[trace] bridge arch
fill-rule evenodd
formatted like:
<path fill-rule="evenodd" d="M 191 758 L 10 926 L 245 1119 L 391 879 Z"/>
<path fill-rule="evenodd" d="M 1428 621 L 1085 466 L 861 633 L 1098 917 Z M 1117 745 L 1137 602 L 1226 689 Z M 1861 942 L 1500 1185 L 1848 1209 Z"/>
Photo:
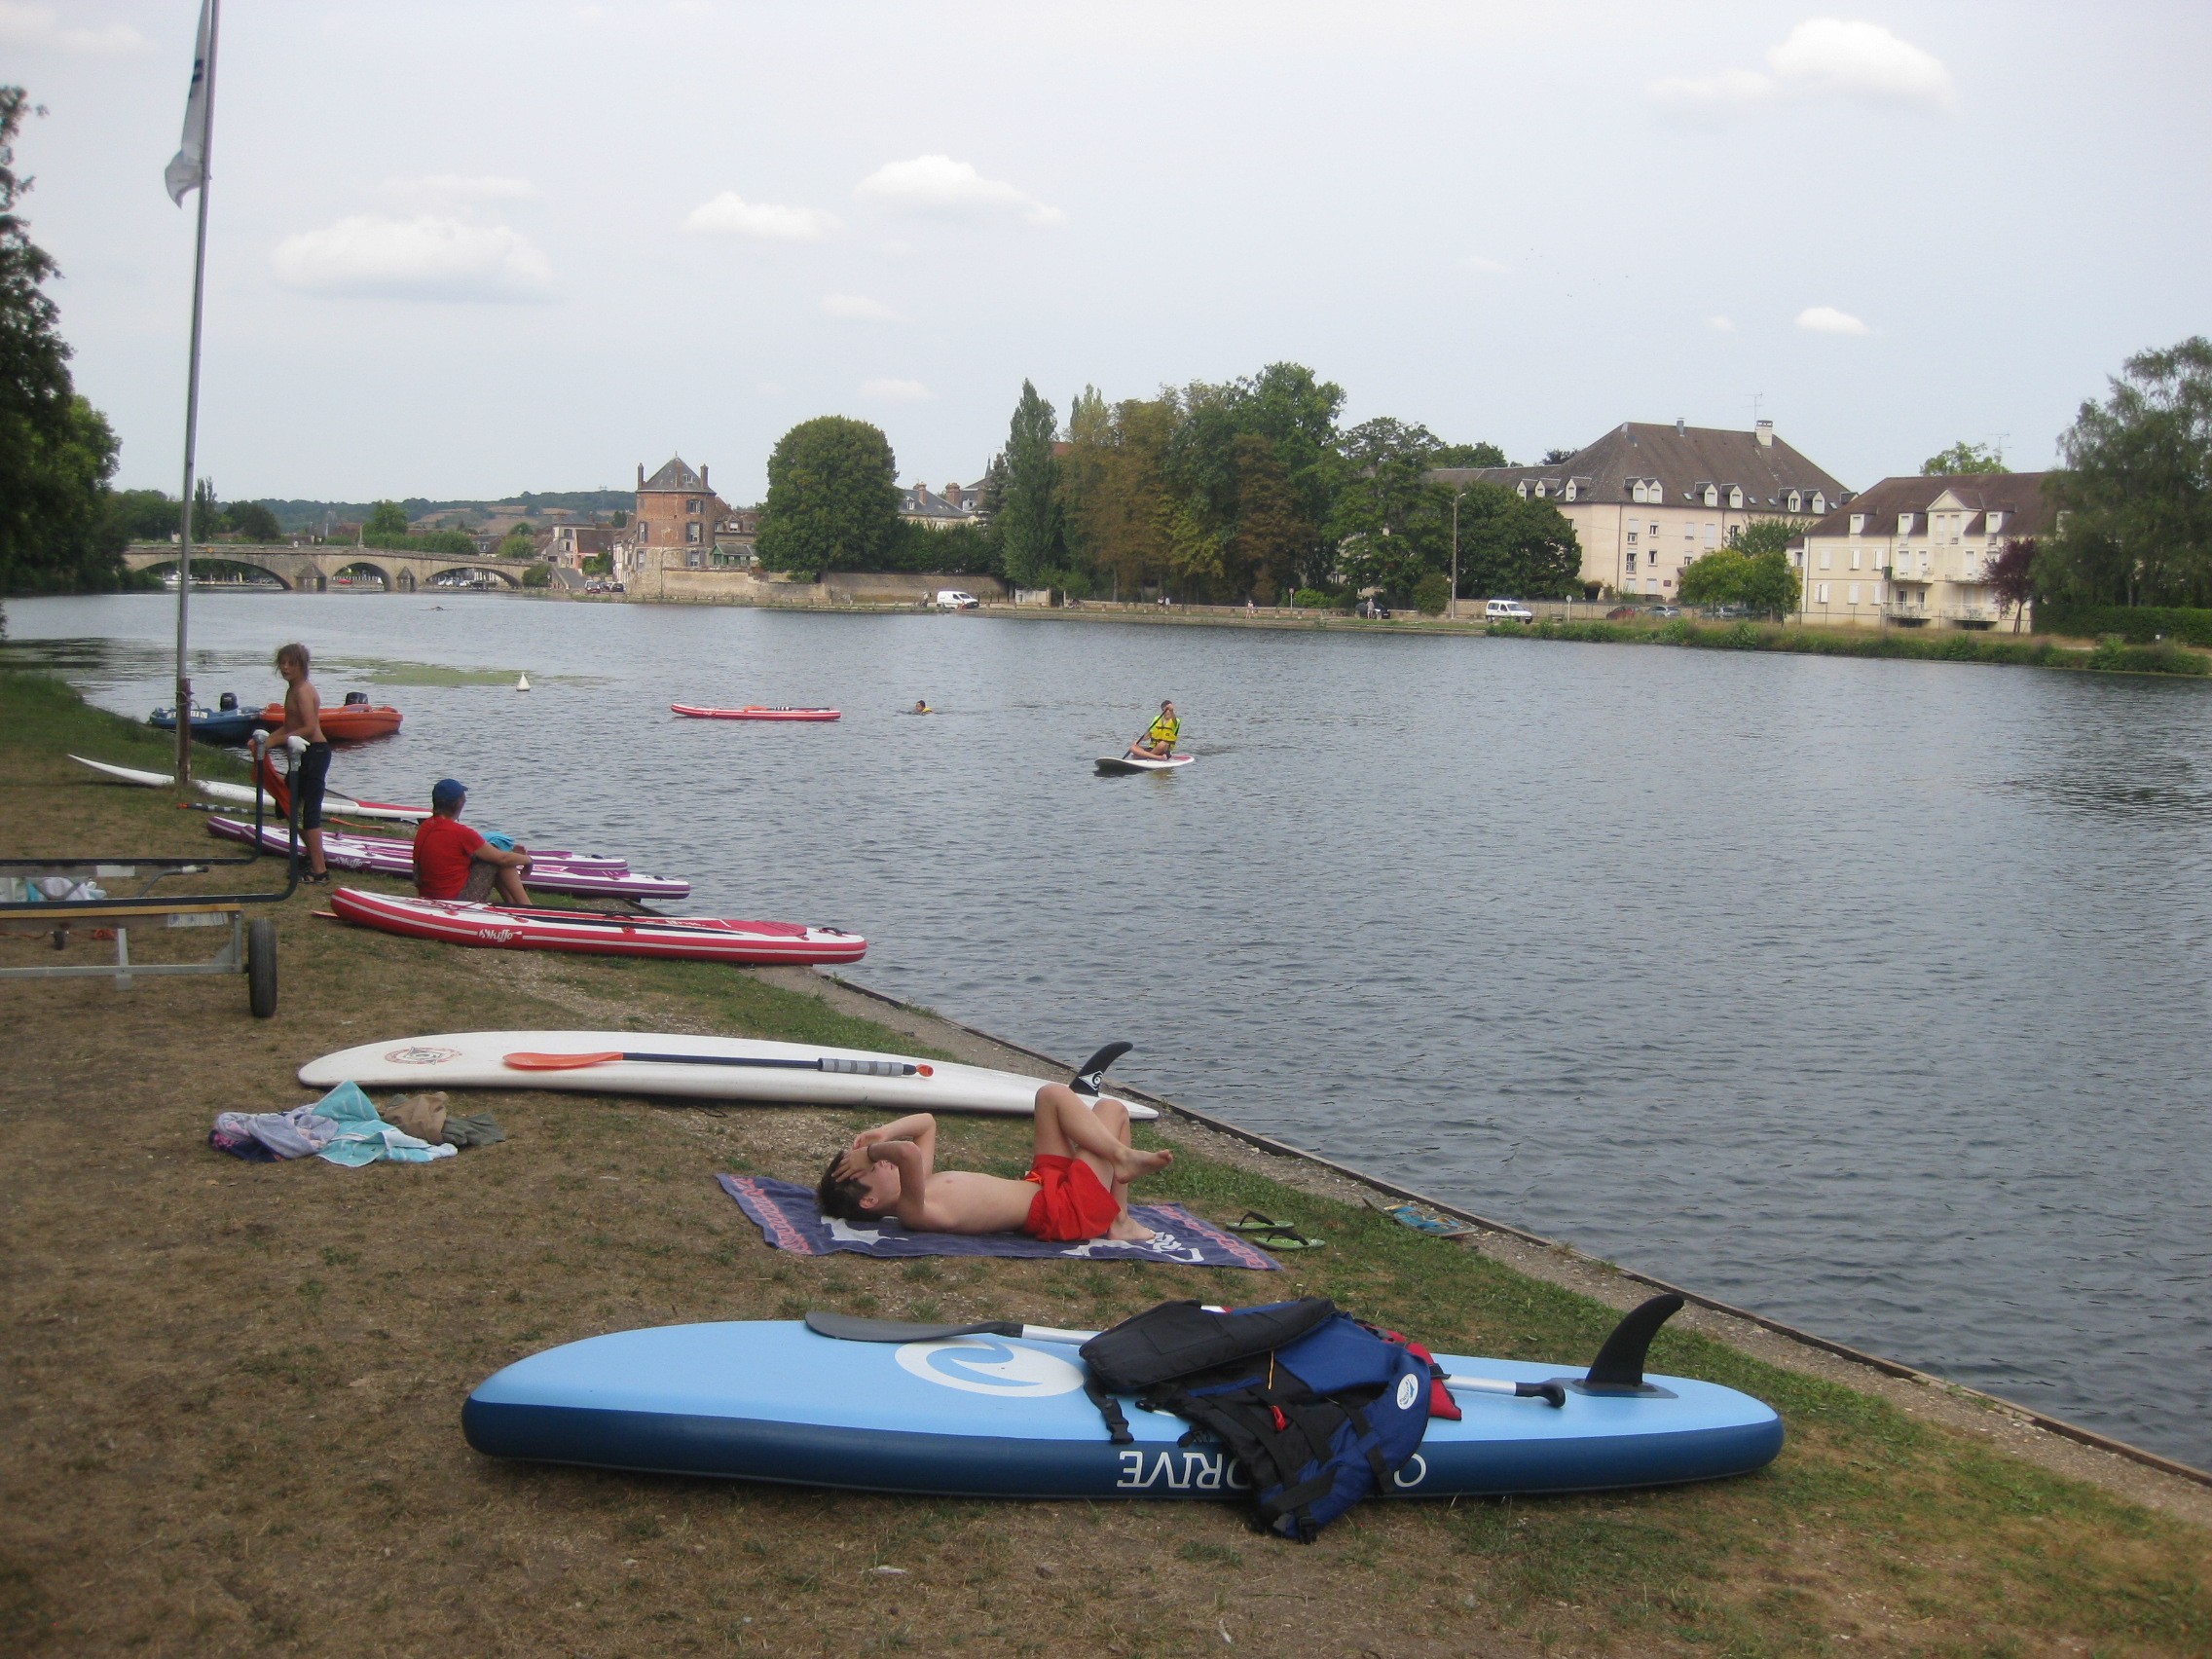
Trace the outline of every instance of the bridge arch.
<path fill-rule="evenodd" d="M 255 558 L 234 558 L 219 554 L 206 554 L 196 548 L 192 562 L 195 578 L 200 581 L 244 571 L 266 579 L 290 592 L 295 584 L 280 571 Z M 177 573 L 180 561 L 175 554 L 146 560 L 127 559 L 130 568 L 156 576 L 166 581 Z"/>
<path fill-rule="evenodd" d="M 375 577 L 387 593 L 400 591 L 394 571 L 378 562 L 367 559 L 352 559 L 342 563 L 336 559 L 328 559 L 330 586 L 352 585 L 345 579 L 364 572 Z"/>
<path fill-rule="evenodd" d="M 515 573 L 489 564 L 453 563 L 440 569 L 430 585 L 463 585 L 446 582 L 444 578 L 458 576 L 465 579 L 464 585 L 479 587 L 488 585 L 486 578 L 503 588 L 511 591 L 519 588 L 520 583 Z"/>

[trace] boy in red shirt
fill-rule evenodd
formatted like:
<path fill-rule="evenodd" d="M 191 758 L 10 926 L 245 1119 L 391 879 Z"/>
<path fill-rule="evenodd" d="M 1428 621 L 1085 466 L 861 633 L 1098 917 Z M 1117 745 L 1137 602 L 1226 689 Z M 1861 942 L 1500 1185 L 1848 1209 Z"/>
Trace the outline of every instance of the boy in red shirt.
<path fill-rule="evenodd" d="M 413 863 L 419 895 L 424 899 L 486 901 L 496 888 L 502 902 L 525 907 L 531 903 L 521 878 L 531 866 L 525 847 L 508 851 L 493 846 L 483 835 L 459 821 L 466 796 L 465 787 L 451 778 L 441 780 L 432 788 L 432 815 L 419 826 L 413 842 Z"/>

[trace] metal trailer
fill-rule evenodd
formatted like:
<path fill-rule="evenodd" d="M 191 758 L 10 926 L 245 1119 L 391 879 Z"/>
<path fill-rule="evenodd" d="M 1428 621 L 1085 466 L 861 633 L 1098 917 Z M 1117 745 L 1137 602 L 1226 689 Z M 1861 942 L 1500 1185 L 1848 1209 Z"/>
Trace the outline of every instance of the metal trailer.
<path fill-rule="evenodd" d="M 56 951 L 65 947 L 73 931 L 85 928 L 112 929 L 116 954 L 113 964 L 0 967 L 0 979 L 111 977 L 119 989 L 129 989 L 139 977 L 243 973 L 247 977 L 249 1007 L 254 1017 L 268 1018 L 276 1012 L 277 996 L 277 940 L 274 918 L 246 919 L 249 907 L 285 902 L 296 892 L 300 876 L 298 796 L 292 794 L 289 811 L 285 885 L 277 891 L 160 896 L 152 890 L 167 878 L 258 863 L 266 795 L 258 763 L 255 767 L 254 841 L 242 857 L 189 860 L 130 857 L 18 859 L 0 860 L 0 875 L 69 877 L 82 880 L 144 880 L 134 894 L 92 901 L 0 902 L 0 933 L 50 935 Z M 228 940 L 212 958 L 200 963 L 132 964 L 129 937 L 133 926 L 228 927 Z M 257 763 L 264 738 L 256 733 L 254 743 Z"/>

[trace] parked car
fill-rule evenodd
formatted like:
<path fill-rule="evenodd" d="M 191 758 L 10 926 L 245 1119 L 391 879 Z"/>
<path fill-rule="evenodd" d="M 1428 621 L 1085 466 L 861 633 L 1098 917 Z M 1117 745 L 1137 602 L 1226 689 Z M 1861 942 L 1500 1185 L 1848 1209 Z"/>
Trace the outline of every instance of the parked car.
<path fill-rule="evenodd" d="M 1485 620 L 1492 622 L 1515 622 L 1526 623 L 1534 621 L 1533 613 L 1519 601 L 1512 599 L 1493 599 L 1486 602 Z"/>
<path fill-rule="evenodd" d="M 1671 618 L 1679 617 L 1682 613 L 1678 607 L 1664 604 L 1650 608 L 1649 614 L 1656 618 Z"/>
<path fill-rule="evenodd" d="M 1605 619 L 1609 621 L 1620 621 L 1636 619 L 1640 611 L 1636 606 L 1622 605 L 1614 608 L 1606 613 Z"/>
<path fill-rule="evenodd" d="M 935 600 L 936 607 L 941 610 L 960 610 L 979 608 L 979 602 L 974 595 L 962 590 L 938 590 Z"/>

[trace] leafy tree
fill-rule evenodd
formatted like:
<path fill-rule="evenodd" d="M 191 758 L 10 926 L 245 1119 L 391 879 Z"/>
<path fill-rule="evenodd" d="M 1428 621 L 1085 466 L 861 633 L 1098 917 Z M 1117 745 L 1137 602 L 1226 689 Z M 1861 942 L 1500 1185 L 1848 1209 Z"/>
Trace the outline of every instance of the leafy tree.
<path fill-rule="evenodd" d="M 1801 527 L 1793 521 L 1778 518 L 1754 519 L 1731 531 L 1728 545 L 1743 555 L 1786 554 L 1790 545 L 1802 535 Z"/>
<path fill-rule="evenodd" d="M 495 557 L 509 559 L 526 559 L 535 557 L 536 549 L 536 538 L 527 524 L 519 521 L 511 526 L 492 551 Z"/>
<path fill-rule="evenodd" d="M 1736 605 L 1755 614 L 1782 616 L 1797 608 L 1800 590 L 1799 577 L 1781 547 L 1746 552 L 1741 544 L 1734 543 L 1697 558 L 1684 571 L 1677 593 L 1683 603 L 1693 605 Z"/>
<path fill-rule="evenodd" d="M 521 586 L 532 589 L 551 587 L 552 573 L 550 567 L 540 564 L 531 566 L 521 573 Z"/>
<path fill-rule="evenodd" d="M 1985 579 L 2000 608 L 2000 615 L 2006 608 L 2014 610 L 2014 632 L 2019 632 L 2026 607 L 2035 596 L 2034 569 L 2037 551 L 2036 537 L 2007 539 L 2001 551 L 1989 560 Z"/>
<path fill-rule="evenodd" d="M 1062 531 L 1062 506 L 1057 488 L 1058 463 L 1052 450 L 1057 436 L 1055 412 L 1026 378 L 1009 428 L 1002 498 L 992 522 L 1008 579 L 1024 588 L 1042 585 L 1065 561 L 1065 542 Z"/>
<path fill-rule="evenodd" d="M 1422 614 L 1433 616 L 1442 615 L 1447 608 L 1450 597 L 1450 583 L 1446 573 L 1431 571 L 1416 583 L 1413 592 L 1414 604 Z"/>
<path fill-rule="evenodd" d="M 1497 446 L 1486 441 L 1472 444 L 1441 444 L 1430 454 L 1429 464 L 1435 467 L 1470 468 L 1475 467 L 1501 467 L 1509 464 L 1505 453 Z"/>
<path fill-rule="evenodd" d="M 900 547 L 901 530 L 895 455 L 882 430 L 866 423 L 834 416 L 814 419 L 793 427 L 778 441 L 767 462 L 768 489 L 757 537 L 758 554 L 765 568 L 790 571 L 880 570 Z"/>
<path fill-rule="evenodd" d="M 276 515 L 264 504 L 258 501 L 235 503 L 226 510 L 231 529 L 251 543 L 270 544 L 280 540 L 282 533 Z"/>
<path fill-rule="evenodd" d="M 1550 501 L 1525 498 L 1502 485 L 1479 483 L 1466 490 L 1459 506 L 1461 593 L 1526 598 L 1571 598 L 1580 592 L 1581 549 L 1572 526 Z M 1448 517 L 1451 492 L 1435 491 Z"/>
<path fill-rule="evenodd" d="M 1924 476 L 1952 475 L 1982 475 L 2003 473 L 2006 468 L 2001 449 L 1981 446 L 1966 440 L 1960 441 L 1923 461 L 1921 471 Z"/>
<path fill-rule="evenodd" d="M 18 203 L 34 182 L 14 170 L 15 147 L 26 110 L 35 113 L 20 87 L 0 87 L 0 590 L 111 588 L 124 583 L 120 555 L 126 539 L 119 518 L 108 509 L 107 483 L 115 468 L 118 444 L 104 417 L 76 392 L 67 365 L 70 350 L 58 333 L 58 313 L 44 285 L 57 271 L 53 259 L 31 240 Z"/>
<path fill-rule="evenodd" d="M 1547 466 L 1561 464 L 1570 460 L 1578 451 L 1570 449 L 1554 448 L 1546 451 L 1540 463 Z"/>
<path fill-rule="evenodd" d="M 364 537 L 384 535 L 402 535 L 407 533 L 409 522 L 406 512 L 399 503 L 389 500 L 380 500 L 374 504 L 364 524 Z"/>
<path fill-rule="evenodd" d="M 2063 515 L 2061 532 L 2038 550 L 2035 571 L 2038 592 L 2075 603 L 2194 606 L 2212 605 L 2212 341 L 2198 335 L 2167 350 L 2143 352 L 2127 359 L 2103 405 L 2085 401 L 2060 446 L 2067 468 L 2048 485 Z"/>
<path fill-rule="evenodd" d="M 623 529 L 628 527 L 630 513 L 625 509 L 617 508 L 612 510 L 609 520 L 610 528 Z"/>
<path fill-rule="evenodd" d="M 1071 571 L 1088 572 L 1098 568 L 1100 548 L 1094 524 L 1106 486 L 1106 453 L 1114 441 L 1113 413 L 1102 394 L 1088 383 L 1070 403 L 1067 452 L 1060 460 L 1057 475 L 1062 535 Z"/>
<path fill-rule="evenodd" d="M 110 492 L 106 505 L 106 515 L 111 534 L 120 535 L 127 540 L 166 541 L 178 533 L 180 526 L 179 502 L 159 490 L 143 489 Z"/>

